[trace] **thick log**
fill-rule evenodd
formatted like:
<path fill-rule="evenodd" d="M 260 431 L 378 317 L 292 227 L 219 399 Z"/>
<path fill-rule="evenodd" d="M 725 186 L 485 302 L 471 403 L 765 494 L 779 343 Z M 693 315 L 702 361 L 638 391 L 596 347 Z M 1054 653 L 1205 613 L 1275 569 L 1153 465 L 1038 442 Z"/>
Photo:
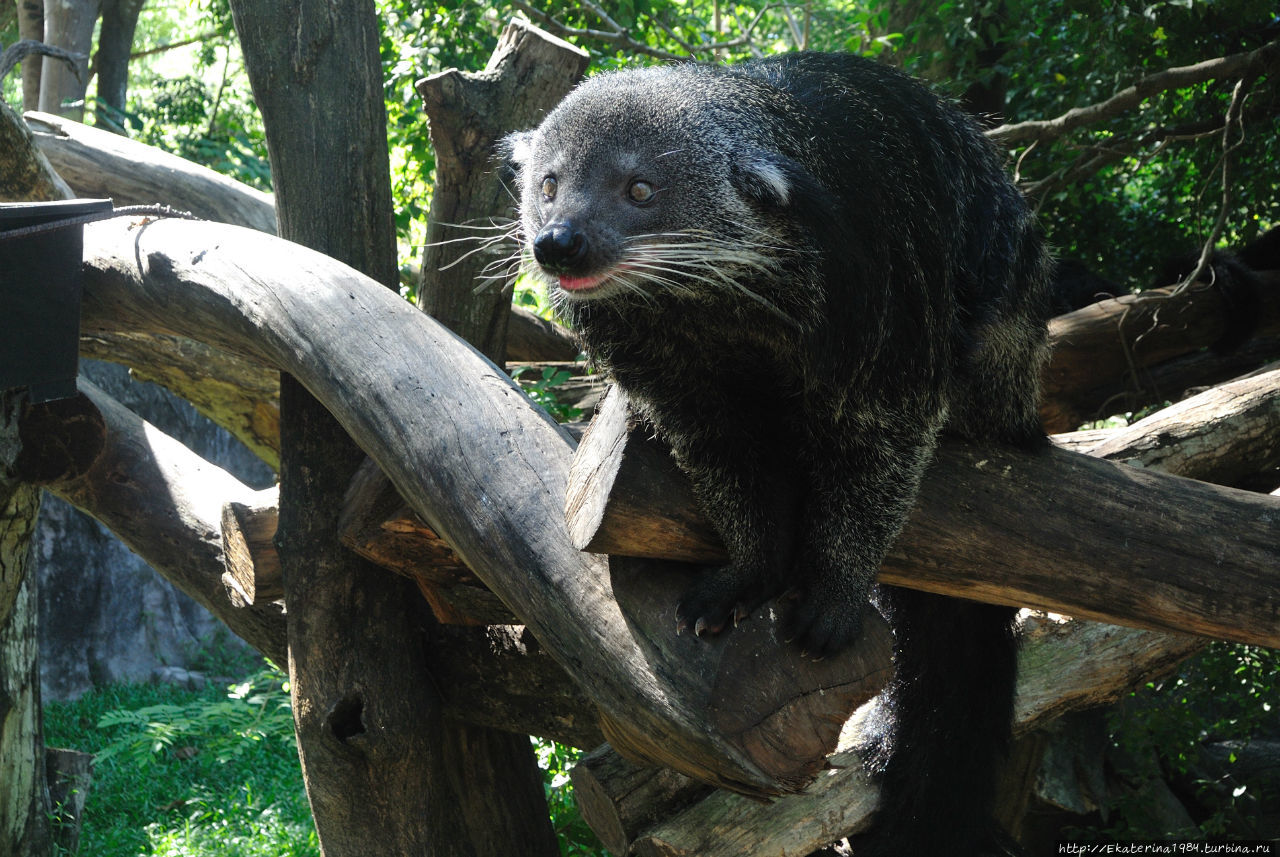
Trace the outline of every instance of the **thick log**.
<path fill-rule="evenodd" d="M 1235 485 L 1280 464 L 1280 368 L 1218 386 L 1160 411 L 1127 428 L 1114 433 L 1089 451 L 1090 455 L 1224 485 Z"/>
<path fill-rule="evenodd" d="M 256 493 L 253 497 L 228 501 L 223 505 L 221 514 L 222 542 L 226 569 L 223 579 L 229 599 L 238 607 L 282 601 L 284 594 L 282 573 L 279 556 L 274 544 L 278 523 L 279 487 L 274 486 Z"/>
<path fill-rule="evenodd" d="M 205 219 L 239 225 L 275 234 L 275 216 L 273 196 L 158 148 L 54 114 L 31 111 L 24 114 L 38 148 L 79 197 L 112 198 L 116 205 L 163 204 Z"/>
<path fill-rule="evenodd" d="M 1209 286 L 1197 284 L 1178 293 L 1159 288 L 1105 300 L 1051 320 L 1048 327 L 1054 354 L 1045 372 L 1041 416 L 1047 432 L 1067 432 L 1096 417 L 1101 406 L 1132 386 L 1133 376 L 1141 370 L 1203 348 L 1218 339 L 1224 331 L 1227 309 L 1219 294 Z M 1259 272 L 1269 287 L 1259 291 L 1260 308 L 1255 336 L 1269 336 L 1280 333 L 1280 272 Z M 1165 390 L 1171 389 L 1173 380 L 1164 378 Z"/>
<path fill-rule="evenodd" d="M 153 568 L 225 622 L 232 631 L 279 664 L 285 660 L 284 626 L 279 609 L 268 604 L 237 611 L 228 601 L 222 579 L 224 568 L 220 522 L 222 505 L 229 500 L 249 501 L 257 492 L 148 423 L 82 378 L 78 382 L 82 397 L 100 413 L 106 429 L 103 450 L 84 471 L 41 480 L 48 490 L 100 521 Z M 66 420 L 60 425 L 50 424 L 42 431 L 69 450 L 82 421 Z"/>
<path fill-rule="evenodd" d="M 614 563 L 577 551 L 563 529 L 562 506 L 573 442 L 566 432 L 530 403 L 503 372 L 395 294 L 317 254 L 253 232 L 217 224 L 163 221 L 139 227 L 117 220 L 86 227 L 86 291 L 82 317 L 85 328 L 158 332 L 194 337 L 286 370 L 317 394 L 423 518 L 524 622 L 552 655 L 576 678 L 607 719 L 606 734 L 633 753 L 756 795 L 798 789 L 816 774 L 848 710 L 875 691 L 887 668 L 888 630 L 871 624 L 866 648 L 815 664 L 774 639 L 771 623 L 759 621 L 717 643 L 676 636 L 669 612 L 684 571 L 658 572 L 652 564 Z M 352 346 L 352 330 L 361 331 L 361 348 Z"/>
<path fill-rule="evenodd" d="M 123 332 L 81 335 L 81 353 L 86 356 L 127 365 L 137 379 L 160 384 L 193 404 L 199 412 L 229 432 L 272 468 L 279 468 L 280 436 L 279 372 L 274 369 L 188 338 Z"/>
<path fill-rule="evenodd" d="M 947 440 L 925 477 L 914 512 L 881 568 L 880 581 L 981 601 L 1037 608 L 1136 627 L 1186 633 L 1269 646 L 1280 646 L 1280 510 L 1272 498 L 1104 461 L 1052 448 L 1038 454 Z M 685 521 L 696 516 L 696 507 L 675 505 L 690 496 L 670 459 L 652 461 L 666 476 L 649 471 L 645 479 L 666 481 L 635 488 L 618 482 L 629 475 L 628 456 L 641 440 L 626 430 L 626 416 L 608 417 L 607 410 L 626 407 L 623 398 L 611 394 L 576 453 L 566 504 L 570 532 L 581 549 L 629 555 L 705 561 L 712 543 Z M 679 530 L 679 537 L 666 541 L 666 530 Z"/>
<path fill-rule="evenodd" d="M 512 279 L 504 275 L 515 248 L 509 240 L 490 244 L 452 243 L 457 239 L 496 234 L 492 231 L 468 230 L 465 225 L 510 221 L 512 203 L 508 189 L 500 182 L 494 147 L 503 134 L 534 126 L 587 70 L 588 53 L 526 23 L 515 19 L 506 28 L 485 70 L 476 74 L 447 69 L 415 84 L 430 121 L 430 137 L 438 159 L 422 267 L 423 279 L 419 293 L 422 308 L 501 365 L 511 304 Z M 474 294 L 475 282 L 489 287 L 483 295 Z M 496 251 L 468 253 L 481 247 Z M 447 266 L 448 278 L 437 276 Z M 490 270 L 496 261 L 500 270 Z"/>

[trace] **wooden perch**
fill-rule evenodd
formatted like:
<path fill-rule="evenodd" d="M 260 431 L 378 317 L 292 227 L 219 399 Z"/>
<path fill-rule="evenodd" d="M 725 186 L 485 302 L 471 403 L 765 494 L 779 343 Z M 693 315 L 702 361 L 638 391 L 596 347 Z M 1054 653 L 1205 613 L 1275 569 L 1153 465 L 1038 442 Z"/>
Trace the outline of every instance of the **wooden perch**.
<path fill-rule="evenodd" d="M 834 773 L 820 779 L 808 792 L 766 806 L 717 793 L 672 772 L 632 766 L 606 746 L 586 756 L 573 771 L 576 795 L 585 820 L 614 854 L 634 853 L 710 857 L 733 857 L 748 847 L 758 857 L 778 857 L 808 853 L 863 827 L 876 805 L 876 789 L 862 774 L 862 764 L 854 752 L 844 751 L 831 759 Z M 1161 633 L 1084 621 L 1056 621 L 1032 614 L 1022 619 L 1018 691 L 1015 703 L 1015 728 L 1024 733 L 1074 710 L 1105 704 L 1169 669 L 1207 644 L 1206 638 Z M 1140 424 L 1124 430 L 1063 435 L 1084 447 L 1110 441 L 1113 454 L 1127 458 L 1139 454 L 1148 437 Z M 1181 455 L 1150 462 L 1156 468 L 1202 467 L 1193 456 Z M 846 744 L 855 738 L 860 724 L 855 720 L 846 730 Z M 1225 446 L 1237 446 L 1240 438 L 1226 438 Z M 1127 433 L 1131 447 L 1120 436 Z"/>
<path fill-rule="evenodd" d="M 285 663 L 285 628 L 278 609 L 268 605 L 245 610 L 232 610 L 222 583 L 223 561 L 219 519 L 223 503 L 230 499 L 247 499 L 254 491 L 148 423 L 83 378 L 78 381 L 83 399 L 99 411 L 106 428 L 104 449 L 83 472 L 42 481 L 50 491 L 103 523 L 151 566 L 225 622 L 232 631 L 278 663 Z M 80 443 L 67 435 L 76 428 L 74 420 L 43 429 L 64 449 L 76 449 Z"/>
<path fill-rule="evenodd" d="M 254 232 L 218 224 L 171 220 L 141 225 L 119 219 L 86 227 L 84 325 L 87 330 L 129 330 L 192 337 L 290 372 L 321 400 L 387 474 L 405 499 L 527 626 L 600 708 L 609 740 L 631 753 L 744 792 L 764 795 L 796 790 L 816 775 L 848 711 L 875 692 L 886 673 L 889 635 L 882 625 L 869 624 L 866 645 L 844 657 L 813 664 L 773 638 L 771 622 L 758 621 L 718 642 L 675 636 L 670 611 L 685 572 L 649 562 L 614 562 L 579 552 L 568 539 L 561 513 L 573 443 L 566 432 L 530 403 L 500 369 L 392 292 L 318 254 Z"/>
<path fill-rule="evenodd" d="M 281 563 L 273 542 L 278 524 L 279 487 L 274 485 L 247 498 L 228 501 L 223 505 L 221 513 L 222 540 L 226 570 L 222 578 L 229 598 L 235 606 L 263 605 L 283 599 L 284 593 Z"/>
<path fill-rule="evenodd" d="M 877 788 L 866 778 L 854 745 L 866 711 L 845 726 L 841 751 L 830 759 L 832 767 L 805 792 L 766 804 L 711 790 L 672 771 L 638 767 L 622 759 L 606 745 L 583 757 L 572 773 L 576 798 L 584 818 L 612 854 L 658 854 L 667 857 L 782 857 L 809 853 L 862 828 L 877 804 Z M 1165 634 L 1084 621 L 1058 621 L 1032 614 L 1023 619 L 1018 691 L 1015 706 L 1015 732 L 1022 733 L 1038 728 L 1071 711 L 1106 704 L 1168 670 L 1208 644 L 1203 638 Z"/>
<path fill-rule="evenodd" d="M 1133 385 L 1135 372 L 1198 350 L 1217 340 L 1225 327 L 1226 307 L 1218 293 L 1208 286 L 1196 285 L 1174 295 L 1164 288 L 1102 301 L 1049 321 L 1049 330 L 1053 353 L 1045 373 L 1041 416 L 1047 432 L 1069 432 L 1088 420 L 1097 418 L 1100 407 Z M 1280 272 L 1259 272 L 1268 287 L 1261 290 L 1257 336 L 1280 335 Z M 1170 389 L 1173 379 L 1165 378 L 1165 391 Z"/>
<path fill-rule="evenodd" d="M 803 794 L 788 796 L 766 805 L 718 790 L 680 812 L 631 835 L 630 851 L 619 849 L 612 853 L 674 857 L 785 857 L 808 853 L 864 829 L 877 805 L 879 789 L 868 779 L 856 749 L 845 749 L 830 758 L 830 766 Z M 1164 672 L 1204 645 L 1204 640 L 1085 622 L 1057 623 L 1039 618 L 1030 624 L 1020 660 L 1020 677 L 1015 709 L 1015 731 L 1022 733 L 1075 708 L 1101 704 L 1116 699 L 1136 686 Z M 870 711 L 863 709 L 847 726 L 842 745 L 855 739 Z M 631 788 L 640 788 L 644 781 L 632 778 Z"/>
<path fill-rule="evenodd" d="M 1031 607 L 1143 628 L 1191 633 L 1266 646 L 1280 646 L 1280 505 L 1270 498 L 1051 449 L 1039 454 L 945 440 L 922 485 L 915 510 L 880 571 L 883 582 L 989 602 Z M 569 530 L 580 549 L 606 553 L 705 561 L 719 545 L 706 537 L 708 529 L 686 523 L 700 517 L 682 477 L 668 458 L 658 463 L 650 454 L 643 484 L 635 478 L 630 453 L 646 456 L 642 440 L 626 430 L 625 399 L 611 391 L 578 450 L 570 476 L 566 506 Z M 654 538 L 654 531 L 679 532 L 669 540 Z"/>
<path fill-rule="evenodd" d="M 276 225 L 273 196 L 161 149 L 57 115 L 30 111 L 23 115 L 31 129 L 36 145 L 77 196 L 112 198 L 116 205 L 163 204 L 208 219 L 275 233 Z"/>

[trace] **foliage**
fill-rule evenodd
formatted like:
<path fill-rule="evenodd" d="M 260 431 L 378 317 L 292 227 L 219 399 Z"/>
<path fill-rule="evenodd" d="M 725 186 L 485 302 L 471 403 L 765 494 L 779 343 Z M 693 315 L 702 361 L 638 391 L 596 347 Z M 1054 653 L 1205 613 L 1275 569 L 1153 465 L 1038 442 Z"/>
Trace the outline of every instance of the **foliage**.
<path fill-rule="evenodd" d="M 45 743 L 96 753 L 95 769 L 83 821 L 81 853 L 104 857 L 132 857 L 136 855 L 181 855 L 188 857 L 313 857 L 320 852 L 303 787 L 281 675 L 272 667 L 228 689 L 185 690 L 166 685 L 119 685 L 97 688 L 73 703 L 48 703 L 44 708 Z"/>
<path fill-rule="evenodd" d="M 277 666 L 259 663 L 260 669 L 229 687 L 191 691 L 167 685 L 117 685 L 95 689 L 74 703 L 48 703 L 44 708 L 44 729 L 47 746 L 71 747 L 95 754 L 95 768 L 84 818 L 81 853 L 102 857 L 145 855 L 181 857 L 316 857 L 319 847 L 302 783 L 286 678 Z M 564 857 L 604 857 L 604 852 L 574 805 L 568 772 L 581 752 L 549 741 L 534 740 L 552 822 Z"/>
<path fill-rule="evenodd" d="M 1119 777 L 1134 783 L 1157 776 L 1192 790 L 1189 800 L 1200 800 L 1212 809 L 1200 815 L 1198 834 L 1206 836 L 1240 835 L 1254 809 L 1280 799 L 1280 794 L 1256 794 L 1258 788 L 1231 780 L 1225 784 L 1205 777 L 1200 761 L 1200 749 L 1208 743 L 1250 736 L 1280 738 L 1280 716 L 1275 689 L 1280 678 L 1280 651 L 1238 644 L 1214 643 L 1201 655 L 1185 663 L 1173 677 L 1148 684 L 1110 714 L 1109 729 Z M 1138 799 L 1139 791 L 1119 794 L 1106 835 L 1122 838 L 1163 837 L 1174 832 L 1153 828 Z"/>
<path fill-rule="evenodd" d="M 557 836 L 562 857 L 607 857 L 607 853 L 583 819 L 573 798 L 569 772 L 582 755 L 581 751 L 547 740 L 533 739 L 539 767 L 543 770 L 545 794 L 552 823 Z"/>
<path fill-rule="evenodd" d="M 571 374 L 565 369 L 552 366 L 545 367 L 532 379 L 525 377 L 531 372 L 536 371 L 535 367 L 522 366 L 512 369 L 512 377 L 533 401 L 540 405 L 559 422 L 566 422 L 576 419 L 582 415 L 581 409 L 560 403 L 554 389 L 570 380 Z"/>

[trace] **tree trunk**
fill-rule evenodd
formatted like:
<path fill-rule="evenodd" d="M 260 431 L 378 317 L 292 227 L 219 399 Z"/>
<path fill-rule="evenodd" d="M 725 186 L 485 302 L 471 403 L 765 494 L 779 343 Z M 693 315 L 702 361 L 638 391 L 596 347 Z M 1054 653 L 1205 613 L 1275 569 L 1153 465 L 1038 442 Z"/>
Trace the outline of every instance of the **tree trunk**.
<path fill-rule="evenodd" d="M 102 0 L 102 21 L 96 57 L 97 81 L 97 93 L 102 103 L 97 108 L 97 124 L 103 127 L 113 127 L 119 123 L 119 116 L 111 115 L 112 111 L 121 112 L 125 109 L 130 55 L 138 18 L 145 0 Z"/>
<path fill-rule="evenodd" d="M 18 457 L 25 452 L 18 430 L 26 395 L 6 393 L 0 395 L 0 503 L 0 773 L 4 777 L 0 793 L 0 853 L 17 857 L 45 857 L 50 851 L 49 809 L 41 722 L 40 685 L 38 668 L 36 579 L 30 558 L 31 543 L 40 501 L 40 490 L 10 475 Z"/>
<path fill-rule="evenodd" d="M 17 0 L 18 18 L 18 30 L 20 39 L 45 42 L 45 21 L 43 0 Z M 31 56 L 22 63 L 22 110 L 35 110 L 39 107 L 40 83 L 43 60 L 38 56 Z"/>
<path fill-rule="evenodd" d="M 527 738 L 444 722 L 440 698 L 429 679 L 430 659 L 422 641 L 427 608 L 410 581 L 387 574 L 340 547 L 336 523 L 345 489 L 364 455 L 328 411 L 291 378 L 282 377 L 281 513 L 278 533 L 288 611 L 290 670 L 304 777 L 324 852 L 329 857 L 370 853 L 447 855 L 553 854 L 557 851 L 542 794 L 541 778 Z M 256 100 L 264 117 L 280 235 L 347 263 L 391 289 L 397 278 L 377 17 L 371 1 L 349 0 L 327 4 L 303 0 L 288 9 L 238 0 L 231 5 Z M 500 782 L 507 800 L 496 800 Z"/>
<path fill-rule="evenodd" d="M 100 10 L 100 0 L 46 0 L 44 41 L 48 44 L 82 55 L 73 69 L 60 59 L 48 56 L 43 61 L 39 102 L 38 107 L 42 112 L 60 114 L 80 121 L 84 113 L 84 102 L 88 81 L 88 65 L 94 29 Z"/>
<path fill-rule="evenodd" d="M 422 273 L 421 307 L 501 366 L 511 303 L 510 265 L 503 261 L 514 249 L 512 242 L 494 241 L 494 252 L 469 252 L 487 244 L 448 243 L 460 238 L 496 236 L 493 226 L 512 223 L 512 202 L 501 180 L 494 145 L 503 134 L 532 126 L 552 108 L 585 71 L 588 54 L 523 22 L 513 21 L 506 29 L 484 72 L 467 74 L 452 69 L 429 77 L 416 84 L 431 123 L 431 140 L 438 159 Z M 448 265 L 448 277 L 438 275 Z"/>

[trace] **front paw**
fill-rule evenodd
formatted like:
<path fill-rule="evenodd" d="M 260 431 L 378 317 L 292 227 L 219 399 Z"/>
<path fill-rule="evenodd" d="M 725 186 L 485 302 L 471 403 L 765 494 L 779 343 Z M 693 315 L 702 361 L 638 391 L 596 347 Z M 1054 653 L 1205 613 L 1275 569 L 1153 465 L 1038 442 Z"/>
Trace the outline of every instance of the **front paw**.
<path fill-rule="evenodd" d="M 772 589 L 760 574 L 745 571 L 731 564 L 719 568 L 704 570 L 686 590 L 676 609 L 676 624 L 677 634 L 690 629 L 698 636 L 705 634 L 718 634 L 731 624 L 737 625 L 773 594 Z"/>
<path fill-rule="evenodd" d="M 784 637 L 795 645 L 807 656 L 819 659 L 835 655 L 853 645 L 862 633 L 865 604 L 860 604 L 852 607 L 837 600 L 832 600 L 810 591 L 801 596 L 784 619 Z"/>

